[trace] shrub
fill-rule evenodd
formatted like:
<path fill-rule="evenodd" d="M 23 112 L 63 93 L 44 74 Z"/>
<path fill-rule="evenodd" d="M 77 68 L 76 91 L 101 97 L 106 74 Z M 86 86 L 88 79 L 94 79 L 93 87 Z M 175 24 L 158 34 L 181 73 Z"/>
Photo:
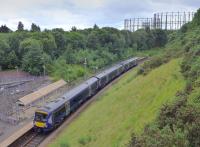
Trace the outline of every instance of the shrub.
<path fill-rule="evenodd" d="M 169 57 L 166 53 L 163 57 L 163 55 L 161 56 L 156 56 L 152 58 L 148 61 L 147 61 L 141 66 L 137 72 L 138 75 L 142 74 L 144 75 L 148 74 L 148 72 L 157 67 L 158 67 L 164 63 L 167 63 L 170 59 L 170 55 Z"/>
<path fill-rule="evenodd" d="M 49 65 L 47 69 L 49 74 L 53 77 L 54 80 L 58 80 L 58 79 L 62 78 L 68 82 L 71 82 L 78 79 L 78 78 L 82 77 L 87 74 L 88 71 L 83 66 L 72 64 L 74 65 L 66 64 L 66 63 L 64 59 L 61 58 L 57 60 L 51 65 Z"/>
<path fill-rule="evenodd" d="M 79 143 L 84 146 L 84 145 L 88 144 L 91 140 L 91 137 L 89 136 L 85 136 L 87 137 L 83 137 L 78 140 Z"/>
<path fill-rule="evenodd" d="M 67 143 L 62 143 L 61 142 L 60 147 L 69 147 L 71 146 Z"/>

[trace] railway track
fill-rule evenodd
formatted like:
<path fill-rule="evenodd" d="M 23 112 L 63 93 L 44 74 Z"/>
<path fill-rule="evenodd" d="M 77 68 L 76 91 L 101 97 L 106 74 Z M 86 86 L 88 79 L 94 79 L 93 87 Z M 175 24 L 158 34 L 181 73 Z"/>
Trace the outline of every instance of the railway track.
<path fill-rule="evenodd" d="M 35 130 L 31 130 L 29 131 L 20 138 L 10 145 L 9 147 L 36 147 L 48 136 L 47 134 L 43 134 L 35 132 L 33 131 Z"/>
<path fill-rule="evenodd" d="M 50 139 L 51 133 L 52 135 L 55 130 L 55 132 L 58 131 L 64 127 L 62 126 L 66 126 L 66 124 L 68 124 L 76 117 L 80 114 L 82 110 L 86 108 L 94 99 L 92 98 L 86 102 L 81 106 L 73 113 L 63 122 L 65 124 L 63 124 L 56 129 L 50 133 L 46 134 L 42 134 L 40 133 L 34 132 L 34 130 L 32 129 L 26 133 L 22 136 L 9 146 L 10 147 L 35 147 L 39 146 L 47 137 L 47 141 L 49 137 Z M 140 58 L 139 64 L 143 63 L 146 59 L 147 58 L 142 58 L 141 60 Z M 112 81 L 109 85 L 110 85 L 116 80 Z M 106 89 L 105 87 L 104 90 Z"/>
<path fill-rule="evenodd" d="M 46 137 L 46 135 L 42 135 L 37 133 L 35 133 L 26 143 L 21 146 L 24 147 L 35 147 L 39 145 Z"/>

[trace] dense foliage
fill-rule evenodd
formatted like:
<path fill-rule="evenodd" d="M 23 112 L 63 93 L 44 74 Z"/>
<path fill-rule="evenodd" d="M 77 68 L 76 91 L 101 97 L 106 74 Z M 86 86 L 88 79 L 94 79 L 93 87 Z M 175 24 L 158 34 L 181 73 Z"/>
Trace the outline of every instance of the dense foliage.
<path fill-rule="evenodd" d="M 81 30 L 77 30 L 74 26 L 71 31 L 66 31 L 58 28 L 50 30 L 45 30 L 41 32 L 40 27 L 33 23 L 30 31 L 24 30 L 24 26 L 22 22 L 19 22 L 17 28 L 18 28 L 16 32 L 8 33 L 0 33 L 0 65 L 3 70 L 8 69 L 20 68 L 21 69 L 35 75 L 42 75 L 45 69 L 51 76 L 58 78 L 57 74 L 61 77 L 71 81 L 86 73 L 97 70 L 114 62 L 133 56 L 136 50 L 145 50 L 150 49 L 154 47 L 160 47 L 165 45 L 167 40 L 166 32 L 161 30 L 157 30 L 151 31 L 149 29 L 143 30 L 139 30 L 133 33 L 128 31 L 123 30 L 121 31 L 114 28 L 105 27 L 101 29 L 96 25 L 92 28 Z M 62 70 L 63 67 L 69 68 L 73 71 L 78 67 L 84 74 L 74 74 L 78 76 L 72 77 L 68 73 L 69 71 Z M 8 31 L 2 31 L 5 32 L 10 32 Z"/>
<path fill-rule="evenodd" d="M 183 26 L 181 30 L 171 35 L 171 38 L 168 44 L 176 50 L 176 52 L 183 53 L 178 55 L 183 58 L 181 65 L 181 72 L 187 82 L 185 89 L 181 92 L 177 92 L 177 100 L 173 103 L 164 105 L 160 111 L 160 113 L 155 121 L 148 125 L 146 127 L 141 135 L 137 135 L 133 133 L 132 138 L 128 146 L 134 147 L 153 146 L 165 146 L 169 147 L 173 146 L 190 147 L 195 147 L 200 146 L 200 91 L 200 53 L 200 44 L 199 40 L 200 24 L 200 8 L 195 15 L 193 21 Z M 164 63 L 166 58 L 160 58 L 156 57 L 151 61 L 145 64 L 142 69 L 139 70 L 139 73 L 144 73 Z M 173 55 L 169 55 L 167 59 L 171 58 Z M 171 52 L 174 50 L 170 50 Z"/>

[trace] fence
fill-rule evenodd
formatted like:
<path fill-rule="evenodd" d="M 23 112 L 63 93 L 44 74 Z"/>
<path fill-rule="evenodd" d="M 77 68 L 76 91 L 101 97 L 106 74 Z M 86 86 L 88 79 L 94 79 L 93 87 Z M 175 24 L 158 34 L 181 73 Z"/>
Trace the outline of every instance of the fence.
<path fill-rule="evenodd" d="M 14 125 L 18 124 L 19 120 L 18 119 L 11 116 L 8 116 L 2 113 L 0 113 L 0 120 L 7 123 Z"/>

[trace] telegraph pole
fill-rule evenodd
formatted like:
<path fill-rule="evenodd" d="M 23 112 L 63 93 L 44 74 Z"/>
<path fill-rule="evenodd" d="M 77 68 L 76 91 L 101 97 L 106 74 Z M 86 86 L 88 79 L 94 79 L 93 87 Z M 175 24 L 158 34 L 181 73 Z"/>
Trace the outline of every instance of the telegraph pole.
<path fill-rule="evenodd" d="M 87 64 L 87 58 L 85 58 L 84 61 L 84 66 L 86 72 Z M 86 74 L 84 74 L 84 79 L 86 79 Z"/>

